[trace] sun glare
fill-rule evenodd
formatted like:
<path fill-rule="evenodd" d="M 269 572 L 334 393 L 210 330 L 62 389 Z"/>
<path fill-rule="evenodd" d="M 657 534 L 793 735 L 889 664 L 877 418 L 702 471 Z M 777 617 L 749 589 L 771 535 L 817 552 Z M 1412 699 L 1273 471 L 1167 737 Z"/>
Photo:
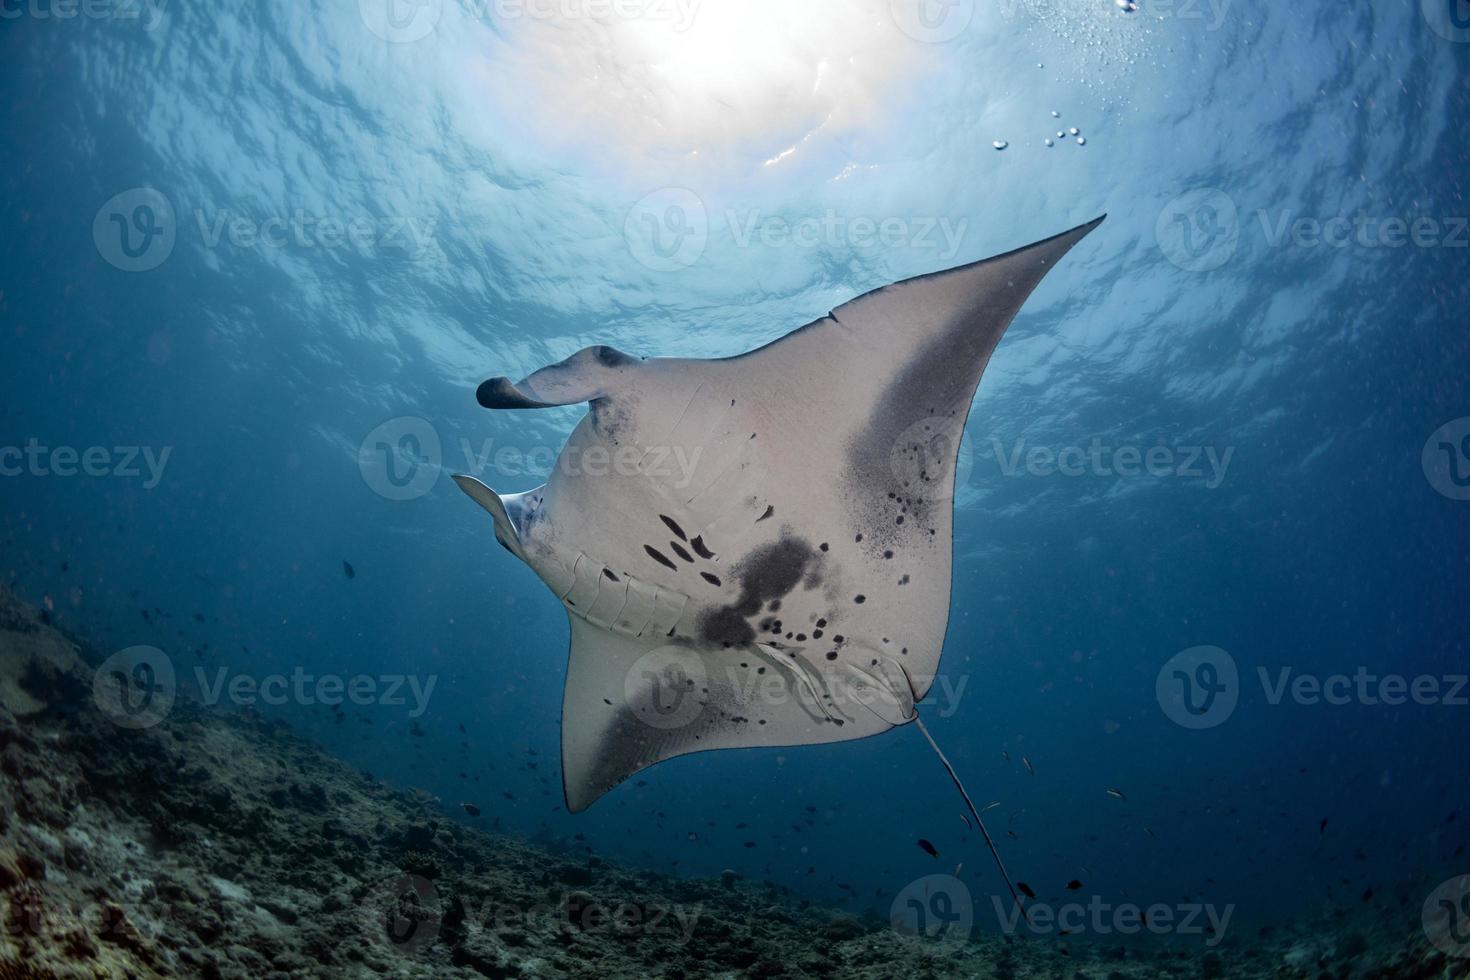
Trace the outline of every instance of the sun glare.
<path fill-rule="evenodd" d="M 501 70 L 514 72 L 521 92 L 532 81 L 534 97 L 518 106 L 533 127 L 556 139 L 587 142 L 640 155 L 736 151 L 757 162 L 784 160 L 815 132 L 834 133 L 872 118 L 912 66 L 916 46 L 896 28 L 884 0 L 629 0 L 625 3 L 559 0 L 535 15 L 497 21 L 505 45 L 497 60 Z"/>

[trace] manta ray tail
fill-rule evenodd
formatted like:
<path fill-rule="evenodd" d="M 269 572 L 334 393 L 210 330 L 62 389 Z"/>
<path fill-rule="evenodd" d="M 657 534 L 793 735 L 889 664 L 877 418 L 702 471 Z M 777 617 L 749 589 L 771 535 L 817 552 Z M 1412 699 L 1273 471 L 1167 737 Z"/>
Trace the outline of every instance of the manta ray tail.
<path fill-rule="evenodd" d="M 968 808 L 981 832 L 1000 873 L 1016 905 L 1029 924 L 1029 915 L 1009 875 L 996 845 L 958 775 L 922 722 L 915 709 L 912 720 L 940 760 Z"/>

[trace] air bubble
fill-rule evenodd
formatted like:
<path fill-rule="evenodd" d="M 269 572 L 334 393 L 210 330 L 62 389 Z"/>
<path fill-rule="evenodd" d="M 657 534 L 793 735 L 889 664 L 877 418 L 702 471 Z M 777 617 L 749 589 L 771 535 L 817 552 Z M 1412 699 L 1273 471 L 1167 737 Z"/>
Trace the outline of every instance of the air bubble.
<path fill-rule="evenodd" d="M 1002 140 L 994 140 L 991 145 L 997 150 L 1003 150 L 1007 148 L 1009 142 Z"/>

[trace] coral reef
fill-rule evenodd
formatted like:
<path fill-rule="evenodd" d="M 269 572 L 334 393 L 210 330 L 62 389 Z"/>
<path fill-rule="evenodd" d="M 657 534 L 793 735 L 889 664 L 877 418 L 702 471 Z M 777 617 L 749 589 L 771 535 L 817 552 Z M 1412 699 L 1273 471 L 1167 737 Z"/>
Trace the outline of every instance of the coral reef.
<path fill-rule="evenodd" d="M 108 710 L 111 678 L 96 672 L 83 648 L 11 596 L 0 594 L 0 964 L 0 978 L 399 976 L 403 977 L 847 977 L 1118 978 L 1155 977 L 1407 978 L 1461 976 L 1468 960 L 1452 960 L 1431 946 L 1412 915 L 1406 925 L 1342 915 L 1208 947 L 986 935 L 944 944 L 902 936 L 887 925 L 795 902 L 778 888 L 729 873 L 710 881 L 682 880 L 614 865 L 586 855 L 559 854 L 449 820 L 440 804 L 419 794 L 395 792 L 258 715 L 213 713 L 181 701 L 160 723 L 130 727 Z"/>

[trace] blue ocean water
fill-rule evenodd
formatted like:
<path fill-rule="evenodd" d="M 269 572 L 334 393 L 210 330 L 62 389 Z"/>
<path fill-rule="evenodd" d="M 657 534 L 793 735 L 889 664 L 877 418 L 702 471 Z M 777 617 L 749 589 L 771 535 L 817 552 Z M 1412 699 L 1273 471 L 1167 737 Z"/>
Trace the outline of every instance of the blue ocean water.
<path fill-rule="evenodd" d="M 558 744 L 568 626 L 555 598 L 492 538 L 490 521 L 447 478 L 468 471 L 505 493 L 539 485 L 581 409 L 489 414 L 473 398 L 485 377 L 519 377 L 594 343 L 645 355 L 727 356 L 767 343 L 869 288 L 1006 251 L 1107 213 L 1110 218 L 1048 277 L 1013 324 L 985 374 L 962 452 L 950 632 L 927 723 L 986 813 L 1014 875 L 1049 893 L 1074 878 L 1100 894 L 1141 902 L 1205 898 L 1261 923 L 1407 881 L 1464 873 L 1465 617 L 1470 417 L 1466 331 L 1470 19 L 1449 0 L 1342 6 L 1018 2 L 910 10 L 903 4 L 645 4 L 650 23 L 502 3 L 61 4 L 57 0 L 0 0 L 5 139 L 0 141 L 1 531 L 4 579 L 105 648 L 159 647 L 190 694 L 238 707 L 233 678 L 371 678 L 361 705 L 295 693 L 255 704 L 392 784 L 479 806 L 505 829 L 664 871 L 708 875 L 727 868 L 880 914 L 910 880 L 964 862 L 979 896 L 1001 887 L 940 766 L 911 726 L 855 743 L 694 755 L 654 766 L 576 817 L 563 809 Z M 1439 695 L 1400 699 L 1357 674 L 1432 680 Z M 1170 691 L 1230 702 L 1181 716 Z M 1326 679 L 1339 704 L 1279 686 Z"/>

